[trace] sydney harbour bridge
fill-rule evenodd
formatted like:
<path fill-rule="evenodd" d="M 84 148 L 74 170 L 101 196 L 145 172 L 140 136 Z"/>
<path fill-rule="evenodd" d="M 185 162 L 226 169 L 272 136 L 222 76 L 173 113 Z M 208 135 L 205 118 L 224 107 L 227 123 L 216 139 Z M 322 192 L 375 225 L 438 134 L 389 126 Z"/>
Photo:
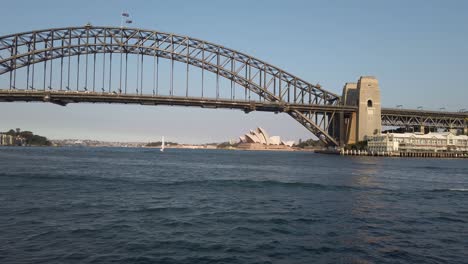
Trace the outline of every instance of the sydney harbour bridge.
<path fill-rule="evenodd" d="M 338 146 L 359 141 L 366 135 L 380 133 L 381 126 L 415 128 L 449 129 L 468 134 L 468 112 L 430 111 L 419 109 L 384 108 L 380 106 L 380 93 L 377 80 L 372 77 L 363 77 L 356 83 L 345 84 L 342 95 L 338 95 L 275 66 L 241 52 L 202 40 L 170 33 L 133 28 L 117 27 L 98 27 L 89 24 L 81 27 L 57 28 L 18 33 L 0 37 L 0 102 L 49 102 L 64 106 L 70 103 L 109 103 L 155 105 L 196 106 L 206 108 L 217 108 L 240 109 L 246 112 L 263 111 L 288 114 L 329 146 Z"/>

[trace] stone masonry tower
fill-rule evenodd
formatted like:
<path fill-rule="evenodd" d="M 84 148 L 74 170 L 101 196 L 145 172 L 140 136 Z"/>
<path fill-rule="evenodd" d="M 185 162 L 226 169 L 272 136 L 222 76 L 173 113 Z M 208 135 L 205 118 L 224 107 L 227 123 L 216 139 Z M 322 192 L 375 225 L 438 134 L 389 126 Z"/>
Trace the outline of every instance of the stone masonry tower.
<path fill-rule="evenodd" d="M 340 145 L 348 144 L 352 144 L 356 143 L 357 131 L 357 113 L 352 113 L 350 117 L 344 119 L 344 115 L 340 116 L 341 121 L 340 126 Z M 343 91 L 342 96 L 343 104 L 351 106 L 358 106 L 358 96 L 357 83 L 346 83 L 344 87 L 343 86 Z"/>
<path fill-rule="evenodd" d="M 357 86 L 358 94 L 358 105 L 357 128 L 358 126 L 357 135 L 357 141 L 361 141 L 365 140 L 365 136 L 377 135 L 381 133 L 381 99 L 379 86 L 378 81 L 375 77 L 368 76 L 364 76 L 359 79 Z"/>
<path fill-rule="evenodd" d="M 369 136 L 379 134 L 381 133 L 381 102 L 380 91 L 377 78 L 370 76 L 364 76 L 359 79 L 358 83 L 348 83 L 344 86 L 342 99 L 344 105 L 356 106 L 358 107 L 358 111 L 350 116 L 345 118 L 341 115 L 340 126 L 340 144 L 353 144 L 365 140 L 365 136 Z"/>

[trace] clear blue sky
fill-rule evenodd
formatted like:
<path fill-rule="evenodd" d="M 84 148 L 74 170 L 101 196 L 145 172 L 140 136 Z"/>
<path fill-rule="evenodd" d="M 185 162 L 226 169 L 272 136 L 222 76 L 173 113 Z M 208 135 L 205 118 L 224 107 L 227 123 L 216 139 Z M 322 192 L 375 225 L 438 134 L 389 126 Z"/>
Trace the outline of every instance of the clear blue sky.
<path fill-rule="evenodd" d="M 125 9 L 132 15 L 135 27 L 178 33 L 206 40 L 244 52 L 275 65 L 313 83 L 319 83 L 326 89 L 340 94 L 344 82 L 356 81 L 361 75 L 374 75 L 379 79 L 383 105 L 390 108 L 399 103 L 409 108 L 423 106 L 427 109 L 438 109 L 444 106 L 448 111 L 468 107 L 468 1 L 424 1 L 420 0 L 364 1 L 254 1 L 250 0 L 222 1 L 67 1 L 50 0 L 35 1 L 2 1 L 2 15 L 0 19 L 0 35 L 45 28 L 83 25 L 90 21 L 93 25 L 108 25 L 119 26 L 121 11 Z M 311 137 L 310 133 L 286 114 L 256 113 L 245 114 L 234 110 L 206 110 L 195 108 L 129 106 L 123 105 L 93 105 L 81 104 L 64 107 L 48 104 L 1 103 L 0 108 L 0 130 L 19 127 L 37 132 L 51 138 L 95 138 L 103 140 L 141 141 L 158 140 L 163 134 L 170 140 L 195 143 L 228 140 L 244 133 L 258 125 L 267 129 L 271 134 L 294 140 Z"/>

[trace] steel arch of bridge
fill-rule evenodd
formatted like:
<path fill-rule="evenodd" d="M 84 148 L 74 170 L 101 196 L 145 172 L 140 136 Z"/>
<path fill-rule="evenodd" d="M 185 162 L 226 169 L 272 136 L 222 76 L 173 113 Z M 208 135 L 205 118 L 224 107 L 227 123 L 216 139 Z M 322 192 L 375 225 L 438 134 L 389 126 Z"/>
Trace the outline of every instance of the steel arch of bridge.
<path fill-rule="evenodd" d="M 30 72 L 32 66 L 32 79 L 34 83 L 34 65 L 38 63 L 44 63 L 44 92 L 62 91 L 63 87 L 62 77 L 65 57 L 78 56 L 78 80 L 80 65 L 80 56 L 86 56 L 86 82 L 88 82 L 88 55 L 109 54 L 112 61 L 112 54 L 135 54 L 147 57 L 152 57 L 155 61 L 161 58 L 171 60 L 173 69 L 174 61 L 187 64 L 187 94 L 188 98 L 188 66 L 191 65 L 216 74 L 217 78 L 222 77 L 231 81 L 231 85 L 235 83 L 258 95 L 260 101 L 281 104 L 287 113 L 302 124 L 311 132 L 330 145 L 338 145 L 337 141 L 329 132 L 338 117 L 337 110 L 340 103 L 340 96 L 322 89 L 319 85 L 311 84 L 279 68 L 248 55 L 228 48 L 205 41 L 175 34 L 134 28 L 100 27 L 88 25 L 81 27 L 55 28 L 8 35 L 0 37 L 0 76 L 9 73 L 10 90 L 29 90 Z M 45 87 L 47 61 L 61 59 L 60 88 Z M 27 83 L 26 88 L 16 87 L 16 70 L 27 66 Z M 120 76 L 119 95 L 143 96 L 143 89 L 134 93 L 127 92 L 127 85 L 122 86 L 122 76 Z M 312 107 L 300 108 L 288 107 L 289 105 L 316 106 L 321 109 Z M 173 96 L 172 78 L 169 96 Z M 77 83 L 76 91 L 83 91 Z M 219 89 L 217 84 L 216 99 L 218 99 Z M 50 67 L 50 82 L 52 79 L 52 67 Z M 153 96 L 158 96 L 153 87 Z M 111 93 L 111 85 L 109 80 L 109 93 Z M 122 75 L 122 56 L 120 70 Z M 39 90 L 35 87 L 31 87 L 35 91 Z M 96 86 L 93 85 L 93 94 Z M 329 105 L 331 110 L 327 110 Z"/>

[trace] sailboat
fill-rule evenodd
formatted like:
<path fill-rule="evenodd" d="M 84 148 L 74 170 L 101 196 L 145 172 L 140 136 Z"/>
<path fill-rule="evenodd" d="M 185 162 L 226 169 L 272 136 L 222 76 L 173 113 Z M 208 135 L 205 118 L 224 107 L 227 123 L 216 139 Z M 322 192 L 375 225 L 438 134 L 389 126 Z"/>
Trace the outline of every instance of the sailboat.
<path fill-rule="evenodd" d="M 164 135 L 163 137 L 162 135 L 161 146 L 160 151 L 163 152 L 165 147 Z"/>

